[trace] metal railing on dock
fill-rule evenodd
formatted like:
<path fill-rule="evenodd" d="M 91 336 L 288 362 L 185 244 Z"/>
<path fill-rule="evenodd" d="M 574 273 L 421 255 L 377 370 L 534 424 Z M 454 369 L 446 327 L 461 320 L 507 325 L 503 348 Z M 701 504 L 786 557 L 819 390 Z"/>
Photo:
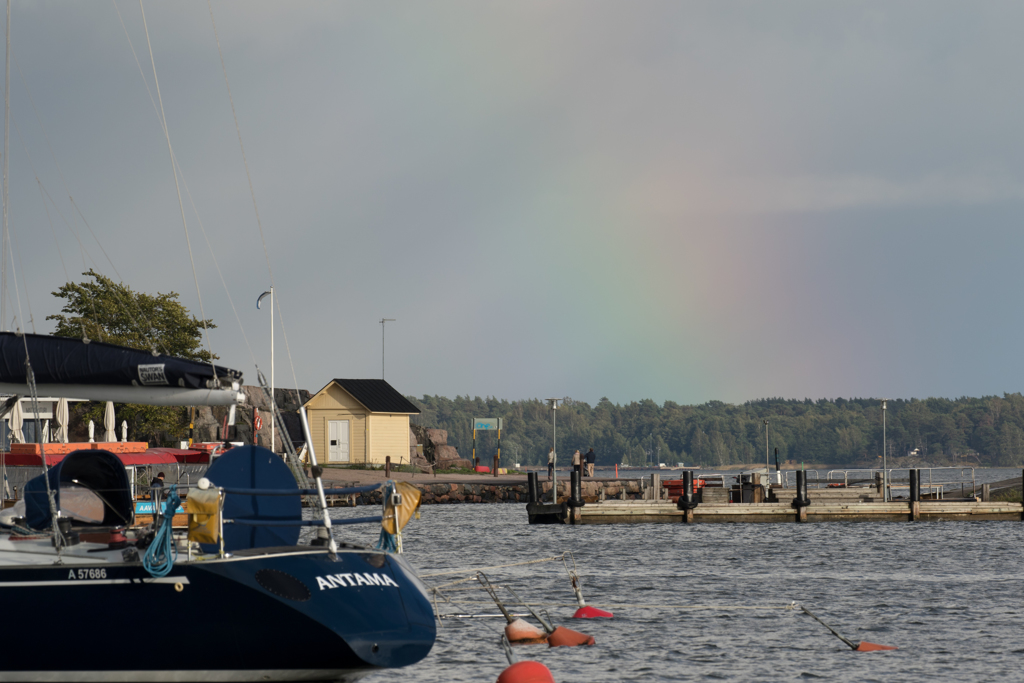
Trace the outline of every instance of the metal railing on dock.
<path fill-rule="evenodd" d="M 920 484 L 922 491 L 928 489 L 937 499 L 942 499 L 949 486 L 954 488 L 959 483 L 961 490 L 961 497 L 967 497 L 966 484 L 971 483 L 971 497 L 977 496 L 977 485 L 975 475 L 975 468 L 945 467 L 933 467 L 929 468 L 917 468 L 921 474 Z M 856 468 L 858 469 L 834 470 L 827 472 L 825 481 L 826 485 L 842 482 L 844 487 L 859 484 L 874 485 L 883 471 L 881 468 Z M 888 468 L 886 478 L 889 483 L 889 490 L 907 488 L 909 491 L 909 469 L 897 468 Z M 907 479 L 893 479 L 893 472 L 907 471 Z M 907 481 L 907 485 L 893 485 L 894 481 L 900 482 Z M 945 477 L 946 473 L 950 473 L 956 471 L 956 476 Z M 821 486 L 815 475 L 816 488 Z M 969 473 L 969 479 L 965 478 L 964 473 Z M 855 475 L 851 481 L 851 473 Z M 857 473 L 867 473 L 862 476 Z"/>

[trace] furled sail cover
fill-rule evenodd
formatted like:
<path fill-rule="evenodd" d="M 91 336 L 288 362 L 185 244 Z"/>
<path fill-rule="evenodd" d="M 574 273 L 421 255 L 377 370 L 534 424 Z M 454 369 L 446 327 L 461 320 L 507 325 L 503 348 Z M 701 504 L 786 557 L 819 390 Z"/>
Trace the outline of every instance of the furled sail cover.
<path fill-rule="evenodd" d="M 242 493 L 226 493 L 223 507 L 224 527 L 224 549 L 229 552 L 254 548 L 297 545 L 299 536 L 299 526 L 258 526 L 259 521 L 285 523 L 302 519 L 301 497 L 294 477 L 284 461 L 268 449 L 256 446 L 244 446 L 230 449 L 214 461 L 205 475 L 215 486 L 230 489 L 276 489 L 285 492 L 295 492 L 294 495 L 249 495 Z M 217 546 L 203 545 L 204 552 L 216 552 Z M 241 520 L 256 525 L 234 524 L 227 520 Z"/>
<path fill-rule="evenodd" d="M 95 493 L 103 503 L 103 520 L 96 520 L 101 526 L 126 526 L 131 523 L 134 507 L 131 497 L 130 484 L 124 465 L 114 454 L 103 450 L 79 450 L 69 454 L 48 470 L 50 486 L 55 493 L 57 508 L 61 509 L 61 488 L 73 487 L 77 490 L 84 489 Z M 24 484 L 24 494 L 26 509 L 26 523 L 30 529 L 40 530 L 49 528 L 52 520 L 47 498 L 46 475 L 41 475 Z"/>
<path fill-rule="evenodd" d="M 222 383 L 241 382 L 242 374 L 235 370 L 196 361 L 181 359 L 99 342 L 86 343 L 78 339 L 0 331 L 0 383 L 27 384 L 25 357 L 27 346 L 37 384 L 140 386 L 157 387 L 166 386 L 190 389 L 213 389 L 222 387 Z"/>

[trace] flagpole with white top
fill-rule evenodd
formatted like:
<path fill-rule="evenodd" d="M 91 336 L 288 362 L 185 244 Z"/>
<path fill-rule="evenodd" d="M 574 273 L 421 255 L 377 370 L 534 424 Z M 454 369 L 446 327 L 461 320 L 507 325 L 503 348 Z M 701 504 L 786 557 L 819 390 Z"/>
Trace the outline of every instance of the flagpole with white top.
<path fill-rule="evenodd" d="M 260 309 L 260 303 L 264 297 L 270 295 L 270 308 L 271 312 L 270 317 L 271 327 L 270 331 L 271 353 L 271 361 L 270 365 L 271 371 L 270 386 L 271 392 L 271 400 L 275 400 L 274 357 L 274 336 L 273 299 L 273 285 L 270 290 L 261 294 L 257 301 L 257 308 Z M 270 448 L 273 453 L 276 443 L 275 428 L 275 422 L 272 418 L 271 423 L 271 441 Z M 272 413 L 273 415 L 273 406 L 271 406 Z"/>

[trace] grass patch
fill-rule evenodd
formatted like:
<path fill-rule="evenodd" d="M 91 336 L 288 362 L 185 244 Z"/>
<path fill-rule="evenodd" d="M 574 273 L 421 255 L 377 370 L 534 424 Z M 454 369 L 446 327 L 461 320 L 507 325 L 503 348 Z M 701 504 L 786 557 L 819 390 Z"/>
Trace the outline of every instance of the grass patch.
<path fill-rule="evenodd" d="M 1022 490 L 1011 488 L 992 495 L 990 500 L 1001 502 L 1022 502 Z"/>

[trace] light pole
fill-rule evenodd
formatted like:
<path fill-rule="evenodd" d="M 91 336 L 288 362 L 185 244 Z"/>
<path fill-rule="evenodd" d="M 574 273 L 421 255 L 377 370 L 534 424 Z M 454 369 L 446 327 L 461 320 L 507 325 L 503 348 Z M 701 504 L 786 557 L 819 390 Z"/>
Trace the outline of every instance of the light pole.
<path fill-rule="evenodd" d="M 549 398 L 548 401 L 550 402 L 552 411 L 553 437 L 553 443 L 552 447 L 554 455 L 554 466 L 552 469 L 552 503 L 557 503 L 557 476 L 556 472 L 557 466 L 557 447 L 556 413 L 558 406 L 558 401 L 563 399 L 553 398 Z"/>
<path fill-rule="evenodd" d="M 883 425 L 883 500 L 887 502 L 889 501 L 889 493 L 886 445 L 886 425 L 887 399 L 882 399 Z"/>
<path fill-rule="evenodd" d="M 382 326 L 382 379 L 384 379 L 384 334 L 386 322 L 393 322 L 397 319 L 391 319 L 383 318 L 379 321 Z"/>
<path fill-rule="evenodd" d="M 275 394 L 274 351 L 273 289 L 273 285 L 269 290 L 258 296 L 257 307 L 260 310 L 262 298 L 270 296 L 270 320 L 271 324 L 270 328 L 271 356 L 271 361 L 270 365 L 271 369 L 271 400 L 276 401 Z M 274 416 L 274 406 L 271 406 L 271 438 L 270 451 L 274 451 L 276 440 L 276 432 Z"/>

